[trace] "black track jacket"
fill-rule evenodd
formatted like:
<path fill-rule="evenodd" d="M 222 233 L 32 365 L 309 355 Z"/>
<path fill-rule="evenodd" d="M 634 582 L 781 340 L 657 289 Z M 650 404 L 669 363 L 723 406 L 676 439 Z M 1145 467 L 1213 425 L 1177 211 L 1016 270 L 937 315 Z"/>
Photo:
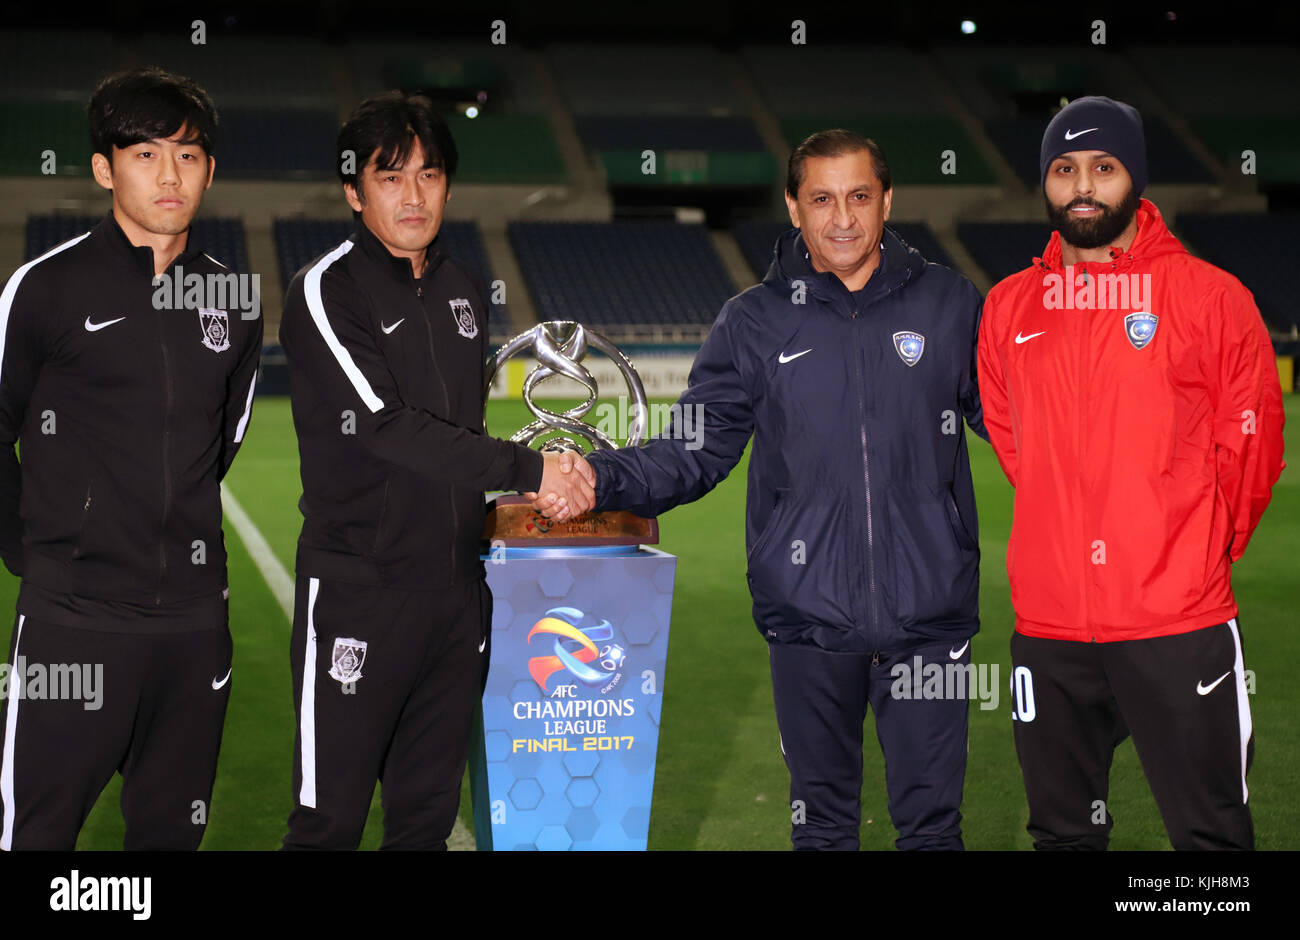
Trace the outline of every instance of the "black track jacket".
<path fill-rule="evenodd" d="M 303 527 L 298 544 L 298 575 L 411 590 L 432 590 L 484 576 L 479 553 L 485 518 L 484 490 L 535 490 L 540 484 L 544 460 L 538 451 L 486 436 L 483 423 L 485 366 L 488 348 L 486 296 L 466 267 L 430 246 L 425 274 L 418 285 L 408 259 L 394 257 L 359 219 L 353 235 L 300 270 L 288 289 L 279 337 L 289 360 L 292 407 L 301 460 Z"/>
<path fill-rule="evenodd" d="M 152 248 L 132 246 L 111 214 L 90 231 L 60 245 L 22 266 L 7 281 L 0 300 L 0 556 L 11 571 L 21 575 L 27 593 L 125 603 L 113 610 L 145 613 L 191 602 L 221 606 L 227 582 L 220 485 L 248 428 L 262 339 L 262 318 L 242 319 L 238 309 L 169 308 L 157 299 Z M 192 239 L 168 274 L 230 276 L 229 269 L 202 253 Z M 13 447 L 21 438 L 21 466 Z"/>

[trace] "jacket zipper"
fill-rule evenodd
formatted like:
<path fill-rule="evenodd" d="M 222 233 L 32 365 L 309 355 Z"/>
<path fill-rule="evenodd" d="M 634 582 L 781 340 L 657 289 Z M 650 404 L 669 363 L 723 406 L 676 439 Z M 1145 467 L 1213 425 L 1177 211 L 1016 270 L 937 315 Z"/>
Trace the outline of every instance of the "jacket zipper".
<path fill-rule="evenodd" d="M 858 386 L 861 421 L 860 434 L 866 501 L 868 592 L 868 625 L 870 645 L 874 646 L 878 637 L 878 630 L 876 604 L 876 583 L 874 567 L 874 538 L 870 484 L 869 463 L 866 424 L 865 375 L 862 369 L 863 350 L 859 347 L 856 362 L 858 370 Z M 852 311 L 852 319 L 856 321 L 859 317 L 856 308 Z"/>
<path fill-rule="evenodd" d="M 162 443 L 163 501 L 163 510 L 160 524 L 159 547 L 159 558 L 160 564 L 158 586 L 154 603 L 159 607 L 162 602 L 162 591 L 166 576 L 167 566 L 165 537 L 171 499 L 171 484 L 169 462 L 170 417 L 173 405 L 173 389 L 165 331 L 165 325 L 162 310 L 158 308 L 159 337 L 164 378 L 165 395 L 164 400 L 165 404 Z"/>
<path fill-rule="evenodd" d="M 425 325 L 430 355 L 430 366 L 438 377 L 444 396 L 445 414 L 451 415 L 449 395 L 445 379 L 437 363 L 434 345 L 432 322 L 422 302 L 423 292 L 422 286 L 416 284 L 416 294 Z M 454 487 L 448 484 L 449 505 L 451 510 L 452 532 L 458 531 L 459 526 L 458 511 L 456 505 L 456 495 Z M 457 573 L 455 569 L 456 544 L 449 545 L 448 572 L 454 578 Z M 432 269 L 432 266 L 427 264 L 425 272 L 426 276 Z"/>
<path fill-rule="evenodd" d="M 1089 599 L 1092 587 L 1094 540 L 1087 540 L 1087 529 L 1092 528 L 1090 507 L 1086 469 L 1080 476 L 1080 503 L 1085 509 L 1085 575 L 1083 579 L 1084 624 L 1092 642 L 1096 642 L 1094 626 L 1091 620 Z M 1079 345 L 1080 353 L 1080 384 L 1082 391 L 1082 401 L 1086 403 L 1089 399 L 1089 383 L 1090 375 L 1088 359 L 1092 329 L 1091 311 L 1085 311 L 1081 320 L 1083 332 Z M 1082 454 L 1087 444 L 1086 407 L 1077 408 L 1079 414 L 1077 450 Z M 1081 275 L 1086 285 L 1092 276 L 1085 263 L 1081 263 Z"/>

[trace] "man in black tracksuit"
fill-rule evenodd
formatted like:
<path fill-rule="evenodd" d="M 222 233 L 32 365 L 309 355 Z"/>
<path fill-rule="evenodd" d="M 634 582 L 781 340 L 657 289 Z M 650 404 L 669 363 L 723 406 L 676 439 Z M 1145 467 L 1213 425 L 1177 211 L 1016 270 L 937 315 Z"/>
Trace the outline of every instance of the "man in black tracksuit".
<path fill-rule="evenodd" d="M 588 456 L 596 478 L 597 510 L 624 509 L 652 517 L 705 494 L 738 463 L 751 436 L 746 536 L 754 621 L 768 645 L 780 744 L 790 775 L 792 842 L 796 849 L 857 849 L 859 840 L 863 721 L 870 706 L 885 759 L 889 807 L 900 849 L 961 849 L 960 806 L 966 758 L 969 686 L 923 687 L 917 672 L 951 673 L 970 664 L 970 639 L 978 628 L 978 542 L 973 488 L 961 419 L 984 433 L 973 365 L 981 298 L 971 282 L 925 259 L 885 227 L 892 195 L 888 167 L 875 144 L 847 131 L 828 131 L 810 137 L 791 156 L 786 200 L 797 228 L 780 237 L 764 282 L 727 301 L 694 362 L 680 412 L 702 409 L 702 446 L 694 448 L 673 428 L 643 447 L 598 451 Z"/>
<path fill-rule="evenodd" d="M 338 146 L 344 191 L 358 218 L 355 233 L 299 272 L 289 288 L 280 332 L 290 365 L 292 405 L 301 458 L 303 526 L 297 555 L 297 590 L 291 657 L 298 724 L 293 774 L 295 800 L 284 848 L 352 849 L 360 841 L 376 779 L 382 781 L 386 849 L 442 849 L 455 821 L 473 711 L 486 675 L 492 602 L 479 552 L 485 519 L 485 489 L 547 490 L 570 493 L 575 510 L 591 503 L 590 487 L 581 496 L 559 475 L 558 458 L 485 436 L 483 423 L 488 301 L 478 279 L 431 243 L 437 234 L 456 162 L 455 144 L 428 99 L 393 92 L 363 103 L 340 131 Z"/>
<path fill-rule="evenodd" d="M 115 770 L 123 773 L 122 804 L 127 849 L 194 849 L 204 834 L 231 682 L 231 639 L 227 623 L 227 588 L 220 485 L 248 428 L 263 325 L 257 310 L 216 309 L 170 289 L 178 277 L 205 286 L 231 274 L 186 236 L 212 173 L 211 141 L 216 115 L 205 93 L 195 83 L 153 69 L 106 79 L 90 101 L 95 179 L 113 192 L 113 210 L 98 226 L 18 268 L 0 296 L 0 556 L 22 580 L 11 647 L 0 763 L 1 849 L 72 849 L 87 815 Z M 13 448 L 21 440 L 21 466 Z"/>

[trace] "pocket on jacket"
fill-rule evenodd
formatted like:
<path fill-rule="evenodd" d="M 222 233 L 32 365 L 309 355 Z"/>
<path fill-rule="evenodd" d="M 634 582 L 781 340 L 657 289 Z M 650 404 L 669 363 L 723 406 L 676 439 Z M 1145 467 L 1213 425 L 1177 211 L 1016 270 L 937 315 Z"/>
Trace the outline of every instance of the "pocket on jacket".
<path fill-rule="evenodd" d="M 750 562 L 759 557 L 767 546 L 780 523 L 780 516 L 789 499 L 789 487 L 775 490 L 775 501 L 766 525 L 747 554 L 747 558 Z"/>
<path fill-rule="evenodd" d="M 87 484 L 84 499 L 82 503 L 75 545 L 72 554 L 74 559 L 83 557 L 87 552 L 88 540 L 91 529 L 90 520 L 92 508 L 94 504 L 94 488 L 93 481 Z"/>
<path fill-rule="evenodd" d="M 889 488 L 890 566 L 893 576 L 889 584 L 898 625 L 903 629 L 928 634 L 927 626 L 969 622 L 978 615 L 978 547 L 966 530 L 948 485 L 941 483 L 894 484 Z"/>
<path fill-rule="evenodd" d="M 771 517 L 749 555 L 747 575 L 756 623 L 764 630 L 772 629 L 779 633 L 814 626 L 830 626 L 850 630 L 854 624 L 848 567 L 852 562 L 851 522 L 841 507 L 826 502 L 807 504 L 786 495 Z"/>

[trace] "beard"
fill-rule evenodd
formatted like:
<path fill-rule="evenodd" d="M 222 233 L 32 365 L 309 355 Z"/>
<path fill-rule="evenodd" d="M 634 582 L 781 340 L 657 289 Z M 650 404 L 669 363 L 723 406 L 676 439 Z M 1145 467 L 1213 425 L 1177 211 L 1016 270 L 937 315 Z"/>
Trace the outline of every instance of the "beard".
<path fill-rule="evenodd" d="M 1094 249 L 1107 246 L 1126 230 L 1134 217 L 1139 205 L 1140 198 L 1133 187 L 1117 206 L 1110 206 L 1093 199 L 1078 198 L 1059 208 L 1048 199 L 1046 203 L 1049 220 L 1065 241 L 1078 249 Z M 1077 206 L 1092 206 L 1101 210 L 1095 217 L 1087 219 L 1071 218 L 1070 209 Z"/>

